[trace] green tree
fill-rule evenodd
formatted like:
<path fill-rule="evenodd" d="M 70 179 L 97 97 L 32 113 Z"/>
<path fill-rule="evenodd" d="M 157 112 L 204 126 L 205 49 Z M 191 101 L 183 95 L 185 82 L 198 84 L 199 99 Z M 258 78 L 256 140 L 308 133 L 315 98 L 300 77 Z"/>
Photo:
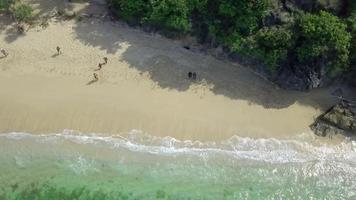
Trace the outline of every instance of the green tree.
<path fill-rule="evenodd" d="M 15 3 L 15 0 L 0 0 L 0 11 L 9 11 L 10 7 Z"/>
<path fill-rule="evenodd" d="M 19 22 L 28 22 L 32 19 L 33 15 L 33 13 L 32 15 L 33 10 L 31 6 L 26 4 L 20 4 L 15 6 L 12 12 L 13 17 Z"/>
<path fill-rule="evenodd" d="M 179 31 L 183 32 L 187 32 L 191 30 L 191 25 L 189 20 L 191 13 L 187 0 L 151 0 L 152 4 L 152 11 L 150 15 L 147 20 L 149 23 L 159 27 L 163 27 L 167 29 Z"/>
<path fill-rule="evenodd" d="M 325 11 L 322 11 L 318 14 L 312 14 L 308 13 L 301 16 L 297 23 L 297 31 L 298 37 L 296 51 L 298 61 L 302 64 L 309 65 L 311 64 L 317 66 L 326 65 L 328 72 L 339 72 L 343 71 L 347 68 L 349 61 L 349 52 L 351 37 L 350 33 L 347 32 L 347 26 L 337 17 Z"/>
<path fill-rule="evenodd" d="M 287 59 L 288 52 L 293 45 L 294 41 L 293 34 L 289 28 L 281 26 L 273 26 L 275 27 L 264 28 L 259 30 L 255 36 L 253 36 L 252 49 L 250 46 L 250 50 L 252 53 L 252 55 L 256 57 L 263 62 L 268 66 L 270 70 L 275 71 L 281 63 Z"/>
<path fill-rule="evenodd" d="M 122 18 L 127 21 L 134 22 L 142 23 L 143 20 L 150 14 L 151 10 L 150 5 L 151 1 L 149 0 L 111 0 L 111 4 L 112 4 L 114 8 L 118 10 L 118 16 Z"/>
<path fill-rule="evenodd" d="M 236 43 L 246 37 L 253 34 L 261 28 L 262 22 L 268 8 L 268 0 L 238 0 L 240 1 L 232 0 L 195 0 L 191 3 L 193 6 L 193 21 L 195 33 L 197 33 L 202 39 L 202 41 L 214 43 L 221 43 L 231 48 L 235 42 Z M 233 42 L 234 38 L 238 41 Z"/>

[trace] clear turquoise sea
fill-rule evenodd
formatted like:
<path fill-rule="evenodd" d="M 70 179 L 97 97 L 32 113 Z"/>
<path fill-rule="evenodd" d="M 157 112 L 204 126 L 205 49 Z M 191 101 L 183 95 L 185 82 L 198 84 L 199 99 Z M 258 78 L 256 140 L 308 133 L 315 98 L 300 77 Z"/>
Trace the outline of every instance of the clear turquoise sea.
<path fill-rule="evenodd" d="M 217 142 L 181 141 L 168 137 L 162 138 L 150 136 L 134 130 L 127 138 L 95 134 L 82 134 L 66 130 L 62 133 L 41 135 L 25 133 L 6 133 L 0 134 L 0 200 L 130 200 L 139 199 L 210 200 L 250 199 L 254 200 L 263 199 L 328 199 L 332 200 L 343 199 L 356 200 L 356 142 L 347 140 L 340 144 L 335 146 L 320 144 L 312 144 L 302 139 L 288 140 L 266 139 L 257 139 L 233 137 L 225 141 Z"/>

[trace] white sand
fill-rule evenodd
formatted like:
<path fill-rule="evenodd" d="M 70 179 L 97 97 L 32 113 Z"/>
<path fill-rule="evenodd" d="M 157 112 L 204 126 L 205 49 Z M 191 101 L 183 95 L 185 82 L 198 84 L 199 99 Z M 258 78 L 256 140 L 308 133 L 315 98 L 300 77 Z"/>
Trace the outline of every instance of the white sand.
<path fill-rule="evenodd" d="M 0 16 L 0 47 L 7 49 L 10 54 L 7 58 L 0 59 L 0 132 L 23 131 L 41 133 L 60 132 L 64 129 L 71 129 L 88 132 L 115 134 L 124 134 L 133 129 L 139 129 L 153 135 L 165 136 L 169 135 L 181 139 L 220 140 L 234 135 L 254 137 L 289 137 L 304 133 L 310 133 L 309 126 L 320 113 L 334 103 L 334 99 L 329 95 L 330 89 L 315 90 L 311 93 L 294 92 L 281 90 L 244 67 L 223 62 L 202 54 L 189 51 L 183 48 L 180 42 L 167 39 L 158 35 L 149 34 L 122 24 L 96 18 L 65 21 L 52 20 L 49 27 L 45 29 L 38 27 L 32 29 L 24 35 L 18 35 L 8 17 Z M 82 13 L 93 13 L 98 16 L 107 12 L 99 5 L 86 4 L 73 5 Z M 97 66 L 104 56 L 109 57 L 109 62 L 99 73 L 99 81 L 88 85 Z M 51 13 L 56 8 L 51 8 L 56 1 L 47 1 L 47 4 L 34 4 L 41 14 Z M 197 71 L 199 80 L 195 82 L 187 80 L 186 75 L 187 71 Z M 60 46 L 64 54 L 56 56 L 56 46 Z"/>

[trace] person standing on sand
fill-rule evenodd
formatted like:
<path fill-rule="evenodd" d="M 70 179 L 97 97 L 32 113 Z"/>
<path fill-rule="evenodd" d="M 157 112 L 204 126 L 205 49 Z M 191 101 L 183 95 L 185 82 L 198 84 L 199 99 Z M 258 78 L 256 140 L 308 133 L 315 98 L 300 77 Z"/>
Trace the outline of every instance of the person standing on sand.
<path fill-rule="evenodd" d="M 56 47 L 57 53 L 58 55 L 62 54 L 61 48 L 58 46 Z"/>
<path fill-rule="evenodd" d="M 188 72 L 188 79 L 191 79 L 192 77 L 193 72 L 192 74 L 192 72 Z"/>
<path fill-rule="evenodd" d="M 102 59 L 104 60 L 104 64 L 107 64 L 108 60 L 108 59 L 109 58 L 105 57 Z"/>
<path fill-rule="evenodd" d="M 197 73 L 195 72 L 193 72 L 192 77 L 193 80 L 196 80 L 197 78 Z"/>
<path fill-rule="evenodd" d="M 1 54 L 2 53 L 4 57 L 7 57 L 8 55 L 7 51 L 5 49 L 1 48 L 0 49 Z"/>

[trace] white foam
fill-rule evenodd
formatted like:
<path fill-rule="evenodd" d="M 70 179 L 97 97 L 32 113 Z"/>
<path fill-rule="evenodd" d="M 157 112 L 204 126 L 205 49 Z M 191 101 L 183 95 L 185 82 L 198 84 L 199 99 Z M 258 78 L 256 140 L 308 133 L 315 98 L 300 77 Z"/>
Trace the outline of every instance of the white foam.
<path fill-rule="evenodd" d="M 57 141 L 55 142 L 70 141 L 78 144 L 89 145 L 101 145 L 111 148 L 125 149 L 133 152 L 146 153 L 165 156 L 177 156 L 182 155 L 201 156 L 215 156 L 224 155 L 234 159 L 240 160 L 245 159 L 257 161 L 261 161 L 271 163 L 299 163 L 315 161 L 338 162 L 347 162 L 356 165 L 356 142 L 347 140 L 340 145 L 332 146 L 322 145 L 324 146 L 315 146 L 303 140 L 280 140 L 272 138 L 270 139 L 256 139 L 234 136 L 225 141 L 217 142 L 183 141 L 170 137 L 158 137 L 145 134 L 141 131 L 137 130 L 133 130 L 127 138 L 118 135 L 114 136 L 108 136 L 101 134 L 83 134 L 79 132 L 71 130 L 65 130 L 61 133 L 36 135 L 34 134 L 17 132 L 0 134 L 1 137 L 13 140 L 30 139 L 34 139 L 39 142 Z"/>

